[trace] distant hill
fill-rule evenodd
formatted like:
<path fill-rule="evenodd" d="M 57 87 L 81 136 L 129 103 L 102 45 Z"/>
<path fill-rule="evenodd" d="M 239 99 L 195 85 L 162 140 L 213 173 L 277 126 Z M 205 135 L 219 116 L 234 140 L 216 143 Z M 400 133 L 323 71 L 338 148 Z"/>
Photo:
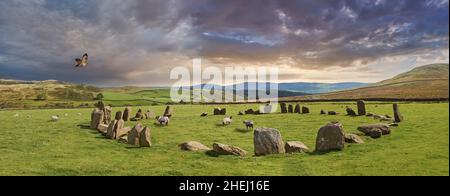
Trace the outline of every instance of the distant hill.
<path fill-rule="evenodd" d="M 316 83 L 298 82 L 293 83 L 278 83 L 278 93 L 280 97 L 284 97 L 299 96 L 314 94 L 331 92 L 358 88 L 370 85 L 371 84 L 365 83 L 350 82 L 338 83 Z M 238 91 L 244 91 L 260 89 L 260 91 L 263 87 L 262 84 L 258 84 L 254 82 L 247 82 L 238 84 L 234 87 L 230 85 L 226 86 L 217 85 L 213 85 L 214 88 L 219 89 L 228 88 L 232 88 Z M 277 83 L 266 83 L 267 89 L 271 86 L 275 86 Z M 198 85 L 192 87 L 198 89 L 205 86 L 206 84 Z"/>
<path fill-rule="evenodd" d="M 4 80 L 0 79 L 0 103 L 21 100 L 92 100 L 97 92 L 100 92 L 100 89 L 92 86 L 77 84 L 53 80 L 39 81 L 32 81 L 10 80 Z"/>
<path fill-rule="evenodd" d="M 432 64 L 418 67 L 410 71 L 396 76 L 390 79 L 386 80 L 364 87 L 360 88 L 329 93 L 286 98 L 283 100 L 342 100 L 365 99 L 391 99 L 418 100 L 449 99 L 449 64 Z"/>

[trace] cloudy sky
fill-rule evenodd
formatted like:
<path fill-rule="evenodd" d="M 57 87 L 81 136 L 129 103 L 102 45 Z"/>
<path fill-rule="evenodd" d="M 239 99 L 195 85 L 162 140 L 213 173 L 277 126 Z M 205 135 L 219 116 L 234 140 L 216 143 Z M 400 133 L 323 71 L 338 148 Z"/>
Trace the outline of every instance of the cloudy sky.
<path fill-rule="evenodd" d="M 0 78 L 9 78 L 29 80 L 53 79 L 105 86 L 120 85 L 136 85 L 153 86 L 168 85 L 174 82 L 169 79 L 170 70 L 177 66 L 190 66 L 193 58 L 202 57 L 204 66 L 259 66 L 280 68 L 279 82 L 303 81 L 310 82 L 339 82 L 344 81 L 377 82 L 420 65 L 449 61 L 449 0 L 316 0 L 126 0 L 1 0 L 0 5 Z M 73 59 L 85 53 L 90 53 L 90 66 L 83 69 L 75 69 Z"/>

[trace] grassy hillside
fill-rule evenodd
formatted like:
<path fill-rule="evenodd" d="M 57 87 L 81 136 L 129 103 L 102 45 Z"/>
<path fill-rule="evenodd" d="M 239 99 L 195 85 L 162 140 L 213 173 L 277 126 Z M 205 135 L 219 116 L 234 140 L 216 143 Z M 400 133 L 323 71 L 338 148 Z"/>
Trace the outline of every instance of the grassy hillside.
<path fill-rule="evenodd" d="M 353 99 L 431 99 L 449 99 L 449 64 L 433 64 L 416 68 L 408 72 L 399 75 L 393 78 L 366 87 L 330 93 L 288 98 L 282 99 L 283 100 L 330 100 Z"/>
<path fill-rule="evenodd" d="M 345 105 L 355 108 L 353 103 L 301 103 L 311 108 L 311 114 L 281 114 L 237 116 L 237 112 L 249 108 L 257 109 L 259 105 L 219 105 L 227 108 L 230 115 L 234 115 L 235 121 L 229 127 L 218 126 L 224 116 L 199 117 L 202 112 L 212 112 L 214 105 L 174 105 L 174 114 L 169 127 L 156 126 L 153 120 L 141 121 L 145 125 L 151 127 L 153 147 L 149 148 L 137 148 L 111 140 L 105 139 L 95 131 L 78 127 L 79 124 L 88 124 L 92 109 L 0 111 L 0 141 L 0 175 L 185 175 L 287 175 L 291 176 L 328 175 L 449 175 L 449 103 L 432 104 L 416 103 L 400 103 L 405 120 L 399 127 L 393 128 L 392 134 L 375 140 L 364 136 L 365 145 L 347 144 L 343 151 L 320 154 L 291 154 L 257 157 L 253 157 L 253 132 L 245 130 L 242 120 L 254 120 L 256 127 L 266 126 L 279 129 L 284 141 L 303 141 L 309 148 L 314 149 L 317 132 L 320 127 L 333 120 L 338 120 L 343 123 L 345 133 L 358 133 L 357 126 L 368 123 L 378 123 L 373 118 L 359 117 L 318 115 L 320 110 L 334 110 L 345 114 Z M 242 158 L 231 156 L 210 156 L 204 153 L 188 152 L 180 151 L 178 144 L 192 140 L 198 141 L 211 147 L 214 142 L 218 142 L 238 146 L 249 152 L 249 156 Z M 371 113 L 392 115 L 392 103 L 367 102 L 367 109 Z M 159 115 L 163 113 L 165 106 L 149 106 L 141 109 L 150 109 Z M 62 119 L 58 122 L 49 122 L 50 116 L 59 114 Z M 128 122 L 126 126 L 133 126 L 135 122 Z M 124 109 L 114 107 L 113 112 Z M 138 107 L 134 107 L 132 111 L 137 112 Z"/>

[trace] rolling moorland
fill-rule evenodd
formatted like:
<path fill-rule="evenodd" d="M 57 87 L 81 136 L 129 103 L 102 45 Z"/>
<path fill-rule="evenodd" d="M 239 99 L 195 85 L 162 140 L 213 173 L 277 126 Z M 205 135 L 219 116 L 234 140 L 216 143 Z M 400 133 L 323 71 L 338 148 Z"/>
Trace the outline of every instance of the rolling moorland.
<path fill-rule="evenodd" d="M 448 100 L 449 96 L 449 64 L 432 64 L 419 67 L 390 79 L 379 82 L 368 86 L 355 89 L 341 91 L 328 93 L 310 95 L 297 97 L 281 98 L 281 100 L 308 101 L 327 100 L 333 101 L 334 100 L 356 100 L 360 99 L 371 100 L 432 100 Z"/>

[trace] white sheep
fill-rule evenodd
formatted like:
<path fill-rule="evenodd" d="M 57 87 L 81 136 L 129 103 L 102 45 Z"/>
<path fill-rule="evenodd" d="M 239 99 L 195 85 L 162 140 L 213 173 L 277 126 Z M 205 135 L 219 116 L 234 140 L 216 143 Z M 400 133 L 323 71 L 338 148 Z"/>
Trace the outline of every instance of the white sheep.
<path fill-rule="evenodd" d="M 17 118 L 19 117 L 19 114 L 15 114 L 14 117 Z"/>
<path fill-rule="evenodd" d="M 227 117 L 223 119 L 223 125 L 225 126 L 226 125 L 230 125 L 232 122 L 233 121 L 233 117 Z"/>
<path fill-rule="evenodd" d="M 51 121 L 56 122 L 60 119 L 59 116 L 60 115 L 55 115 L 57 116 L 53 116 L 51 117 Z"/>
<path fill-rule="evenodd" d="M 156 116 L 156 119 L 160 125 L 163 125 L 168 126 L 170 121 L 170 118 L 166 116 L 161 116 L 163 117 L 158 116 L 157 118 Z"/>
<path fill-rule="evenodd" d="M 254 128 L 254 124 L 253 121 L 251 121 L 247 120 L 243 122 L 245 125 L 248 131 L 251 127 L 252 130 Z"/>

